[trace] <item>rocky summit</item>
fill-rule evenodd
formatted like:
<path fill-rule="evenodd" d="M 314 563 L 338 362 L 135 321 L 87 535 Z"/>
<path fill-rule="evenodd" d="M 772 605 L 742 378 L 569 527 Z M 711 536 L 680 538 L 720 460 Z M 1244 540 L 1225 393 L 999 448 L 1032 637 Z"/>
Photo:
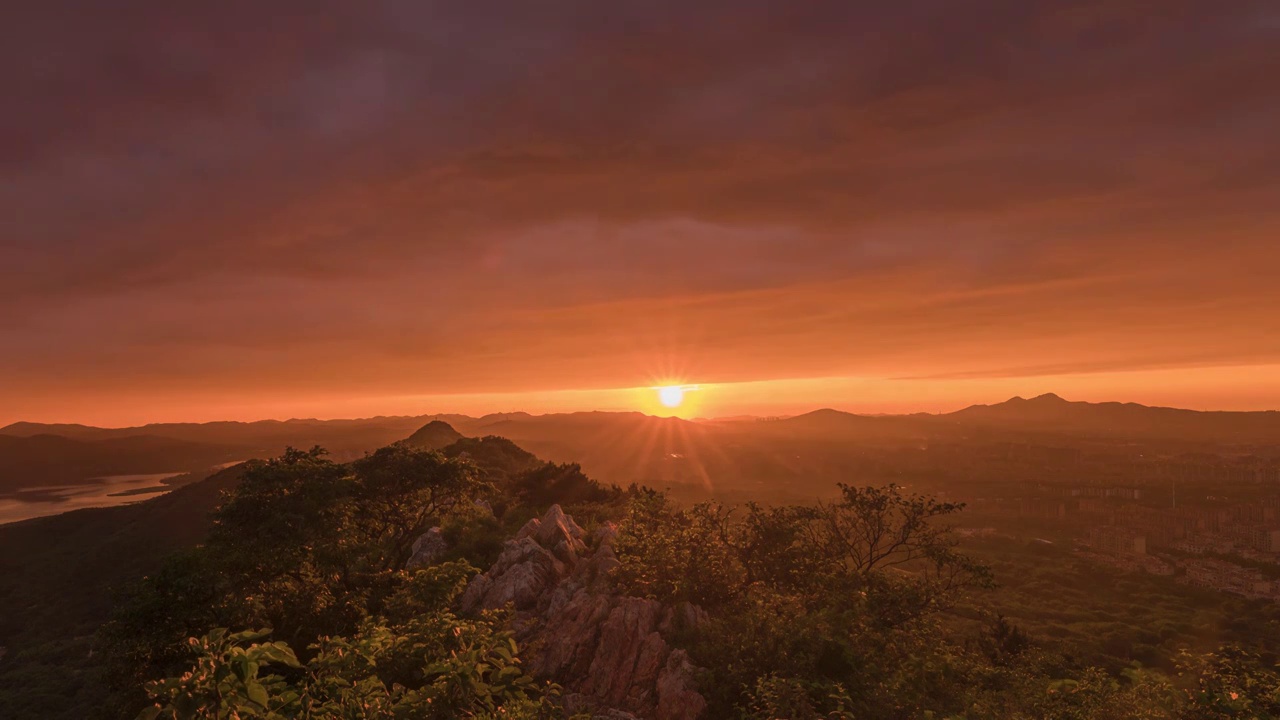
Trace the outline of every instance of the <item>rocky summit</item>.
<path fill-rule="evenodd" d="M 707 703 L 695 688 L 695 668 L 684 651 L 672 648 L 667 640 L 674 628 L 698 622 L 702 613 L 691 605 L 665 609 L 658 601 L 620 595 L 612 586 L 609 573 L 619 564 L 612 548 L 617 529 L 605 524 L 590 537 L 556 504 L 541 519 L 530 520 L 506 546 L 495 565 L 472 581 L 461 599 L 464 613 L 513 606 L 518 639 L 530 650 L 530 666 L 535 675 L 564 686 L 567 711 L 589 711 L 599 718 L 647 718 L 655 720 L 694 720 L 702 715 Z"/>
<path fill-rule="evenodd" d="M 444 538 L 440 527 L 434 527 L 416 539 L 411 549 L 412 554 L 406 566 L 409 569 L 424 567 L 431 565 L 448 549 L 448 545 Z"/>

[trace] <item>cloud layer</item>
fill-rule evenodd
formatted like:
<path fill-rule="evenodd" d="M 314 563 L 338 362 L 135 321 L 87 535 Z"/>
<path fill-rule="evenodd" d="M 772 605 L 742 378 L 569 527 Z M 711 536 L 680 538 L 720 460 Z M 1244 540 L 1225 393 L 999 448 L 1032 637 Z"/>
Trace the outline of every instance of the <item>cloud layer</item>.
<path fill-rule="evenodd" d="M 0 82 L 17 101 L 0 119 L 0 291 L 0 388 L 16 414 L 78 412 L 87 396 L 135 403 L 212 394 L 281 398 L 525 391 L 640 386 L 663 374 L 705 383 L 830 376 L 933 378 L 1014 377 L 1280 362 L 1280 145 L 1273 134 L 1280 125 L 1280 17 L 1269 0 L 1214 3 L 1198 0 L 806 2 L 433 3 L 407 0 L 189 4 L 136 0 L 108 4 L 57 0 L 4 11 Z"/>

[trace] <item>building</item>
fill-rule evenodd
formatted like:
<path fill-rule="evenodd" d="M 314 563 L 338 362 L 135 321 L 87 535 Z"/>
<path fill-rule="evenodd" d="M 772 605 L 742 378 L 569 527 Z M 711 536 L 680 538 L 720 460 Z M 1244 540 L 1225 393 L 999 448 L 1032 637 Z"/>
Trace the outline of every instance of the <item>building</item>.
<path fill-rule="evenodd" d="M 1126 554 L 1145 555 L 1147 551 L 1147 544 L 1145 535 L 1132 528 L 1120 526 L 1100 526 L 1089 529 L 1089 544 L 1098 552 L 1114 554 Z"/>
<path fill-rule="evenodd" d="M 1255 527 L 1247 528 L 1246 538 L 1249 546 L 1262 552 L 1273 553 L 1280 552 L 1280 529 L 1273 529 L 1266 527 Z"/>

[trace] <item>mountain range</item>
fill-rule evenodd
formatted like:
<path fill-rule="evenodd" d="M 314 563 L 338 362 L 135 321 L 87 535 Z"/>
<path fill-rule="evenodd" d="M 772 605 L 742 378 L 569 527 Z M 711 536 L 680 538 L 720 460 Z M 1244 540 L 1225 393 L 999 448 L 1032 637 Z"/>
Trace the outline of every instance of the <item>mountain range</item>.
<path fill-rule="evenodd" d="M 982 434 L 1051 443 L 1058 438 L 1238 445 L 1280 444 L 1280 412 L 1207 412 L 1118 403 L 1072 402 L 1049 393 L 1032 399 L 1015 398 L 993 405 L 978 405 L 948 414 L 860 415 L 827 408 L 787 418 L 738 418 L 689 421 L 630 412 L 583 412 L 539 415 L 517 412 L 474 417 L 456 414 L 339 420 L 300 419 L 280 421 L 154 424 L 139 427 L 110 429 L 86 426 L 16 423 L 0 429 L 0 490 L 62 483 L 101 475 L 186 471 L 235 460 L 276 455 L 286 447 L 326 447 L 337 460 L 353 459 L 373 449 L 422 432 L 418 443 L 440 447 L 462 436 L 496 435 L 512 440 L 537 455 L 556 462 L 579 462 L 591 475 L 619 484 L 634 481 L 697 483 L 723 473 L 746 472 L 763 477 L 795 471 L 774 450 L 760 451 L 771 443 L 791 441 L 808 443 L 917 442 L 961 440 Z"/>

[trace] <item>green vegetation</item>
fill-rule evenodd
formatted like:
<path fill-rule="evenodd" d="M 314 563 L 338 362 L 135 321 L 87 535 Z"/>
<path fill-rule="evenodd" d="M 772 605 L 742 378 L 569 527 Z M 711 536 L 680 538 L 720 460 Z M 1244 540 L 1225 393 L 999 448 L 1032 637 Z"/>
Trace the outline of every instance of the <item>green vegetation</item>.
<path fill-rule="evenodd" d="M 962 549 L 991 568 L 999 590 L 970 600 L 957 610 L 958 615 L 976 624 L 987 614 L 999 612 L 1025 629 L 1045 648 L 1079 662 L 1089 662 L 1116 673 L 1135 662 L 1167 672 L 1174 672 L 1181 649 L 1208 653 L 1223 643 L 1238 644 L 1271 654 L 1280 651 L 1280 606 L 1264 600 L 1251 600 L 1217 591 L 1180 584 L 1172 578 L 1126 572 L 1093 562 L 1074 554 L 1068 545 L 1007 538 L 966 539 Z"/>
<path fill-rule="evenodd" d="M 0 662 L 0 718 L 65 718 L 75 720 L 90 717 L 106 692 L 100 671 L 101 653 L 95 646 L 95 632 L 109 615 L 116 599 L 114 588 L 155 571 L 169 554 L 202 541 L 208 529 L 208 515 L 224 490 L 236 484 L 244 468 L 236 466 L 174 490 L 169 494 L 133 505 L 77 511 L 0 527 L 0 644 L 8 648 Z"/>
<path fill-rule="evenodd" d="M 962 553 L 943 522 L 962 508 L 905 493 L 896 487 L 841 487 L 841 498 L 831 503 L 765 509 L 749 505 L 741 515 L 712 503 L 677 510 L 659 493 L 641 493 L 633 500 L 620 528 L 618 580 L 628 591 L 672 603 L 693 602 L 709 613 L 706 618 L 684 627 L 681 640 L 696 663 L 705 669 L 703 691 L 710 704 L 708 717 L 779 718 L 993 718 L 1016 720 L 1038 718 L 1185 719 L 1280 716 L 1280 678 L 1272 659 L 1233 646 L 1209 653 L 1180 654 L 1167 674 L 1131 663 L 1113 672 L 1046 649 L 1002 615 L 988 615 L 973 625 L 956 620 L 991 596 L 991 570 Z"/>
<path fill-rule="evenodd" d="M 997 720 L 1280 718 L 1280 682 L 1273 653 L 1280 647 L 1280 613 L 1273 606 L 1093 566 L 1056 545 L 997 538 L 960 541 L 948 530 L 964 508 L 893 486 L 840 486 L 831 501 L 793 505 L 676 505 L 663 493 L 634 487 L 626 492 L 593 482 L 577 465 L 544 463 L 503 438 L 460 439 L 437 451 L 400 442 L 343 465 L 316 449 L 247 464 L 153 501 L 0 529 L 0 536 L 33 551 L 5 559 L 0 587 L 0 629 L 12 652 L 0 661 L 0 714 L 5 717 L 120 718 L 563 718 L 559 687 L 529 676 L 505 614 L 461 615 L 456 601 L 474 574 L 495 562 L 505 540 L 552 503 L 562 503 L 585 527 L 617 522 L 615 584 L 621 592 L 659 601 L 673 610 L 672 641 L 696 664 L 709 718 L 991 718 Z M 449 547 L 426 568 L 406 569 L 416 539 L 437 526 Z M 105 627 L 110 585 L 132 580 Z"/>
<path fill-rule="evenodd" d="M 269 630 L 231 634 L 221 627 L 187 643 L 197 658 L 191 672 L 146 684 L 153 703 L 139 718 L 214 718 L 230 716 L 242 718 L 421 718 L 498 717 L 539 718 L 555 716 L 555 686 L 539 686 L 520 668 L 515 640 L 488 618 L 472 621 L 456 617 L 447 610 L 474 570 L 464 564 L 445 564 L 422 571 L 388 600 L 384 615 L 369 619 L 350 637 L 325 637 L 310 647 L 311 659 L 304 665 L 286 642 L 268 642 Z"/>
<path fill-rule="evenodd" d="M 619 491 L 601 487 L 570 466 L 530 466 L 508 443 L 485 440 L 441 453 L 396 443 L 347 465 L 332 463 L 320 449 L 286 452 L 282 457 L 251 467 L 218 508 L 207 544 L 178 555 L 138 586 L 102 633 L 108 683 L 113 691 L 107 714 L 125 718 L 147 707 L 146 717 L 354 717 L 544 717 L 555 708 L 556 687 L 534 682 L 520 667 L 517 646 L 498 615 L 463 619 L 452 612 L 453 603 L 477 570 L 469 561 L 489 561 L 511 527 L 532 517 L 543 486 L 582 502 L 599 504 L 622 497 Z M 454 541 L 453 560 L 419 570 L 405 570 L 416 539 L 437 525 Z M 512 498 L 501 519 L 486 509 L 485 498 Z M 263 631 L 229 633 L 225 628 L 271 628 Z"/>

